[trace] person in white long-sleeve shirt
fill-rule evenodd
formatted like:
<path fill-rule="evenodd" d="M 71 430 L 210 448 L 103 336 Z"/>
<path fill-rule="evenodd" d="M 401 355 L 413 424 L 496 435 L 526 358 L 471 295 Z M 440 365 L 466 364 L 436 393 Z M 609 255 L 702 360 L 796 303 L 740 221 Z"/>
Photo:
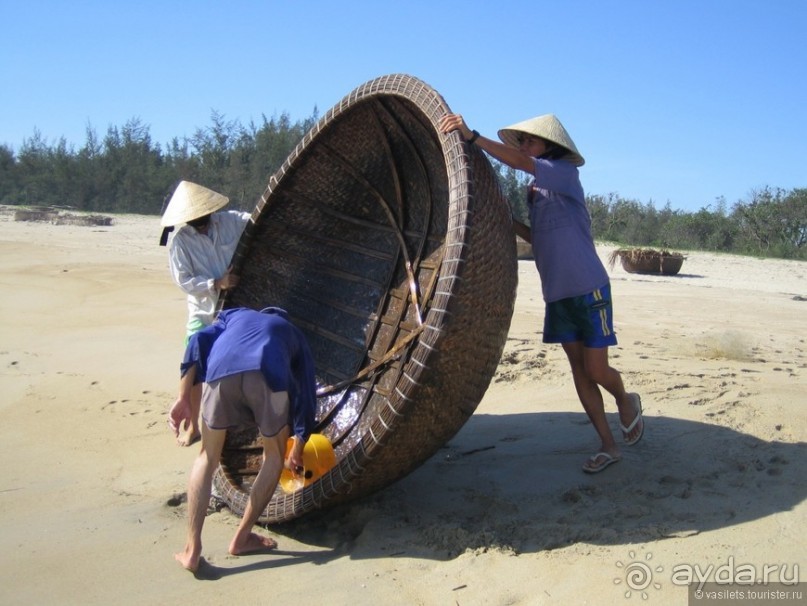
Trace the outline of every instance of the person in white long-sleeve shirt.
<path fill-rule="evenodd" d="M 221 291 L 236 287 L 238 283 L 238 276 L 231 271 L 231 260 L 250 215 L 246 212 L 221 210 L 229 201 L 227 197 L 200 185 L 186 181 L 180 181 L 161 219 L 161 226 L 168 231 L 178 225 L 185 224 L 177 230 L 169 245 L 169 268 L 173 280 L 187 295 L 188 318 L 186 326 L 185 343 L 189 341 L 190 336 L 214 322 L 217 304 Z M 187 434 L 180 436 L 177 442 L 181 445 L 189 445 L 199 439 L 198 420 L 193 420 Z M 163 232 L 162 245 L 167 240 L 167 231 Z"/>
<path fill-rule="evenodd" d="M 244 228 L 249 218 L 249 214 L 236 211 L 222 211 L 207 216 L 207 222 L 198 226 L 186 225 L 180 228 L 172 240 L 169 252 L 169 262 L 171 274 L 175 283 L 187 294 L 188 312 L 187 337 L 213 322 L 220 291 L 235 287 L 238 281 L 238 276 L 230 272 L 230 262 Z"/>

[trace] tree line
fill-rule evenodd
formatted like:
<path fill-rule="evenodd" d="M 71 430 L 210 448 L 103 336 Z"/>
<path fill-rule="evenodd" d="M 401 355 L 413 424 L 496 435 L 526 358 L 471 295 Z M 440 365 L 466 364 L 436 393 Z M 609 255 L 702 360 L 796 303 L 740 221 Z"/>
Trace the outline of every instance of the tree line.
<path fill-rule="evenodd" d="M 91 126 L 87 128 L 85 143 L 77 150 L 62 138 L 50 145 L 38 131 L 25 140 L 16 154 L 7 144 L 0 145 L 0 204 L 38 206 L 61 206 L 87 211 L 115 213 L 160 214 L 180 179 L 196 182 L 228 196 L 233 207 L 250 210 L 267 185 L 268 176 L 277 170 L 295 146 L 318 119 L 316 112 L 309 118 L 293 122 L 288 114 L 244 126 L 238 120 L 227 120 L 221 113 L 213 112 L 210 125 L 196 130 L 191 137 L 175 138 L 163 147 L 152 140 L 149 127 L 138 119 L 131 119 L 122 127 L 110 126 L 102 139 Z"/>
<path fill-rule="evenodd" d="M 77 150 L 62 138 L 52 145 L 37 131 L 15 152 L 6 144 L 0 144 L 0 205 L 59 206 L 94 212 L 160 214 L 179 179 L 200 183 L 228 196 L 234 207 L 250 211 L 272 175 L 318 118 L 316 109 L 311 117 L 293 122 L 288 114 L 243 125 L 213 111 L 210 125 L 196 130 L 191 137 L 175 138 L 164 146 L 153 142 L 148 125 L 135 118 L 120 127 L 109 127 L 103 139 L 88 125 L 84 144 Z M 696 212 L 688 212 L 623 198 L 616 193 L 587 195 L 595 239 L 627 245 L 672 250 L 703 250 L 807 260 L 807 187 L 788 191 L 768 186 L 731 205 L 721 198 Z M 494 161 L 503 192 L 517 218 L 526 222 L 525 188 L 529 177 Z"/>

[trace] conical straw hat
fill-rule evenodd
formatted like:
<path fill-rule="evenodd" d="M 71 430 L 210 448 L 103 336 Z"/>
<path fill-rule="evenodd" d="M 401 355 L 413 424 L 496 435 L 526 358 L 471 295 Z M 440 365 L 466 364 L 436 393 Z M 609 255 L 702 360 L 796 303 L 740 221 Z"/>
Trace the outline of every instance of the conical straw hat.
<path fill-rule="evenodd" d="M 552 114 L 546 114 L 509 126 L 498 131 L 499 138 L 506 144 L 512 147 L 519 147 L 518 137 L 519 133 L 525 133 L 545 139 L 566 149 L 571 153 L 566 157 L 573 165 L 582 166 L 585 162 L 568 133 L 556 116 Z"/>
<path fill-rule="evenodd" d="M 185 223 L 212 213 L 224 207 L 229 202 L 227 197 L 200 185 L 186 181 L 181 181 L 174 192 L 162 217 L 161 222 L 161 227 L 170 227 Z"/>

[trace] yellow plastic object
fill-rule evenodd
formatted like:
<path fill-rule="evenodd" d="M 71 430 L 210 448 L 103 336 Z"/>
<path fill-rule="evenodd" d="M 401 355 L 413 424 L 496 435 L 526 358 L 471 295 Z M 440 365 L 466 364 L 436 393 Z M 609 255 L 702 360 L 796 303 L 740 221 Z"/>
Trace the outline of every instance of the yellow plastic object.
<path fill-rule="evenodd" d="M 295 476 L 290 469 L 284 468 L 281 473 L 279 483 L 284 492 L 291 493 L 313 483 L 335 465 L 336 459 L 333 448 L 327 437 L 321 434 L 311 434 L 303 449 L 303 472 Z M 294 438 L 288 438 L 286 455 L 287 457 L 294 443 Z"/>

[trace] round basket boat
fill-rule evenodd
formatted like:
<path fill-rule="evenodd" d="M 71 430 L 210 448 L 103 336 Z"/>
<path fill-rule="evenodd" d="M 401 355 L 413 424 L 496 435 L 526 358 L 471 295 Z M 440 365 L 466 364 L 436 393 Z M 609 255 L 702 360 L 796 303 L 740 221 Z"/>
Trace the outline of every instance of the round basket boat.
<path fill-rule="evenodd" d="M 513 312 L 517 281 L 517 262 L 510 211 L 489 161 L 477 147 L 464 143 L 458 133 L 441 134 L 436 124 L 450 110 L 440 95 L 422 81 L 407 75 L 388 75 L 363 84 L 337 104 L 310 130 L 270 181 L 246 228 L 232 263 L 241 281 L 222 301 L 223 308 L 281 306 L 305 333 L 314 355 L 318 380 L 317 432 L 325 435 L 334 447 L 337 464 L 315 482 L 289 494 L 278 488 L 259 521 L 276 524 L 377 491 L 416 469 L 456 434 L 477 407 L 499 363 Z M 242 513 L 262 457 L 255 431 L 230 432 L 214 483 L 220 496 L 236 514 Z"/>
<path fill-rule="evenodd" d="M 629 273 L 664 275 L 676 275 L 681 269 L 685 256 L 681 254 L 662 250 L 639 248 L 619 249 L 611 254 L 611 266 L 613 266 L 615 259 L 619 258 L 623 269 Z"/>

